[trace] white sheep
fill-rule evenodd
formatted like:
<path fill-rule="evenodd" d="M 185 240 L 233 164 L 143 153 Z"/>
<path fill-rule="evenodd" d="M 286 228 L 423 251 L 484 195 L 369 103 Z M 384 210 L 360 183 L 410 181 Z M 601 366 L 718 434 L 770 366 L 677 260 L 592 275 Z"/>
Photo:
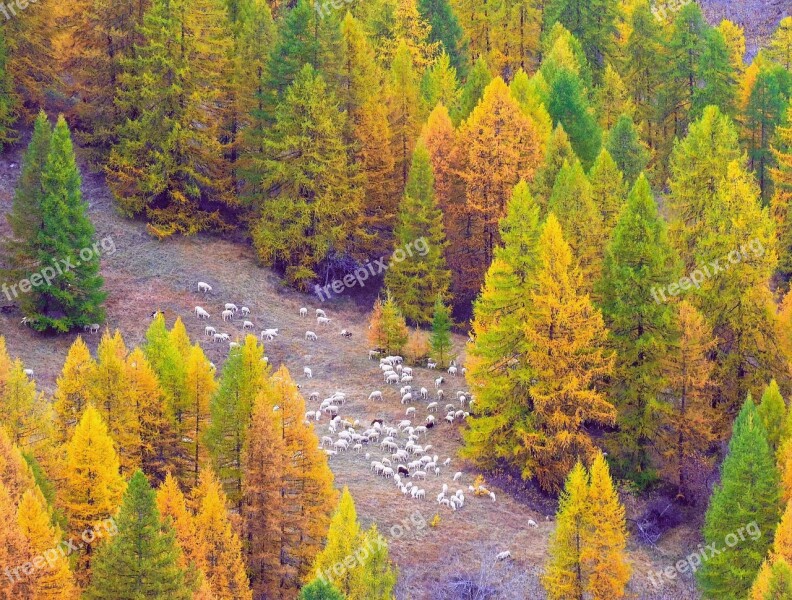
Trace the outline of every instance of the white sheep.
<path fill-rule="evenodd" d="M 317 309 L 316 310 L 316 316 L 319 317 L 326 317 L 326 314 L 324 310 L 319 308 Z"/>
<path fill-rule="evenodd" d="M 316 333 L 312 331 L 306 331 L 305 335 L 305 339 L 308 340 L 313 341 L 317 341 L 318 337 Z"/>
<path fill-rule="evenodd" d="M 496 500 L 496 498 L 494 492 L 491 492 L 490 490 L 489 495 L 493 502 L 497 501 Z"/>
<path fill-rule="evenodd" d="M 231 341 L 230 343 L 229 341 L 229 350 L 240 347 L 240 345 L 239 343 L 235 341 Z"/>
<path fill-rule="evenodd" d="M 194 307 L 194 311 L 199 319 L 206 319 L 210 318 L 210 315 L 206 310 L 199 306 Z"/>
<path fill-rule="evenodd" d="M 538 524 L 532 519 L 529 519 L 527 523 L 528 526 L 534 528 L 538 528 Z"/>
<path fill-rule="evenodd" d="M 407 392 L 402 396 L 401 400 L 401 404 L 405 404 L 408 402 L 412 401 L 413 398 L 411 393 Z"/>
<path fill-rule="evenodd" d="M 33 369 L 31 369 L 27 368 L 23 370 L 23 373 L 27 376 L 31 378 L 34 376 L 34 372 Z"/>
<path fill-rule="evenodd" d="M 212 291 L 212 286 L 205 282 L 201 281 L 202 282 L 198 282 L 198 288 L 199 292 L 204 292 L 204 293 Z"/>
<path fill-rule="evenodd" d="M 373 391 L 369 396 L 369 400 L 378 400 L 382 401 L 383 400 L 383 396 L 381 391 Z"/>
<path fill-rule="evenodd" d="M 225 303 L 224 307 L 227 311 L 228 310 L 232 311 L 232 313 L 236 313 L 238 311 L 238 307 L 235 304 L 231 303 Z"/>
<path fill-rule="evenodd" d="M 457 367 L 452 365 L 448 369 L 448 373 L 453 376 L 455 377 L 457 375 L 457 371 L 458 371 Z"/>
<path fill-rule="evenodd" d="M 248 316 L 249 316 L 251 311 L 249 307 L 243 306 L 242 308 L 241 306 L 240 312 L 243 317 Z"/>
<path fill-rule="evenodd" d="M 441 386 L 444 381 L 444 378 L 442 377 L 438 377 L 440 378 L 435 379 L 435 387 L 438 388 Z"/>
<path fill-rule="evenodd" d="M 415 496 L 418 499 L 424 499 L 425 497 L 425 490 L 423 489 L 419 489 Z"/>
<path fill-rule="evenodd" d="M 496 561 L 501 561 L 512 558 L 511 554 L 509 550 L 501 552 L 496 556 Z"/>
<path fill-rule="evenodd" d="M 253 323 L 250 321 L 245 320 L 243 323 L 243 330 L 254 330 L 255 327 Z"/>
<path fill-rule="evenodd" d="M 449 457 L 447 458 L 446 458 L 443 464 L 445 466 L 451 465 L 450 464 L 452 459 Z"/>
<path fill-rule="evenodd" d="M 408 407 L 405 414 L 407 415 L 405 416 L 414 416 L 416 412 L 416 411 L 415 407 Z"/>
<path fill-rule="evenodd" d="M 320 316 L 321 317 L 317 317 L 317 324 L 320 325 L 329 325 L 331 320 L 329 318 Z"/>
<path fill-rule="evenodd" d="M 204 332 L 207 337 L 210 337 L 217 333 L 216 329 L 214 327 L 210 326 L 206 326 Z"/>
<path fill-rule="evenodd" d="M 453 477 L 453 481 L 458 481 L 462 476 L 462 472 L 456 472 Z"/>
<path fill-rule="evenodd" d="M 427 368 L 430 369 L 436 369 L 437 365 L 437 363 L 431 360 L 430 359 L 427 363 Z"/>
<path fill-rule="evenodd" d="M 436 402 L 432 402 L 427 405 L 427 411 L 431 412 L 439 410 L 438 409 L 438 403 Z"/>
<path fill-rule="evenodd" d="M 227 309 L 221 312 L 221 314 L 223 321 L 231 321 L 233 318 L 234 313 L 231 309 Z"/>
<path fill-rule="evenodd" d="M 331 437 L 327 436 L 323 436 L 321 442 L 320 446 L 324 446 L 325 443 L 329 444 L 327 445 L 331 445 L 333 444 L 333 440 Z"/>
<path fill-rule="evenodd" d="M 420 388 L 420 395 L 423 400 L 429 399 L 428 398 L 428 391 L 425 387 L 421 387 L 423 388 Z"/>
<path fill-rule="evenodd" d="M 349 443 L 347 440 L 343 439 L 339 439 L 334 442 L 333 446 L 338 449 L 344 451 L 346 451 L 348 447 Z"/>
<path fill-rule="evenodd" d="M 305 376 L 308 378 L 312 378 L 312 371 L 309 367 L 305 366 L 303 371 Z"/>
<path fill-rule="evenodd" d="M 390 374 L 386 375 L 385 379 L 386 383 L 391 384 L 398 384 L 399 380 L 398 374 L 394 373 L 396 372 L 391 372 Z"/>
<path fill-rule="evenodd" d="M 306 307 L 302 307 L 299 311 L 300 317 L 304 317 L 307 316 L 308 310 Z"/>
<path fill-rule="evenodd" d="M 261 341 L 273 341 L 274 337 L 278 336 L 278 328 L 271 328 L 269 329 L 265 329 L 261 331 L 260 337 Z"/>

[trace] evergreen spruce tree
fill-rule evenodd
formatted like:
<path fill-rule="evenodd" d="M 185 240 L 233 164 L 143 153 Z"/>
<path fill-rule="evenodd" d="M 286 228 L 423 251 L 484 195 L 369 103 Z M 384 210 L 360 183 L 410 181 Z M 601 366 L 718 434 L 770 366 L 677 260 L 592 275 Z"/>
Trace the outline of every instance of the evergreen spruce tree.
<path fill-rule="evenodd" d="M 94 228 L 86 213 L 87 206 L 82 199 L 80 174 L 77 167 L 70 134 L 66 121 L 61 115 L 54 130 L 46 162 L 42 171 L 41 224 L 35 243 L 37 265 L 51 267 L 66 258 L 72 258 L 71 267 L 49 281 L 45 280 L 31 290 L 32 300 L 31 312 L 27 315 L 31 321 L 31 326 L 40 331 L 51 330 L 63 332 L 104 320 L 103 304 L 106 295 L 102 290 L 103 281 L 99 273 L 99 255 L 92 250 Z M 91 251 L 91 256 L 87 260 L 82 257 L 82 251 Z"/>
<path fill-rule="evenodd" d="M 721 483 L 714 488 L 706 515 L 703 533 L 705 544 L 717 543 L 721 545 L 726 536 L 748 523 L 755 523 L 761 533 L 774 530 L 780 518 L 778 474 L 765 430 L 753 401 L 749 395 L 735 421 L 727 455 L 721 467 Z M 743 540 L 737 545 L 709 558 L 696 573 L 699 588 L 705 598 L 735 600 L 746 596 L 771 543 L 769 534 Z"/>
<path fill-rule="evenodd" d="M 323 579 L 318 578 L 305 585 L 300 591 L 298 600 L 345 600 L 343 595 L 330 583 Z"/>
<path fill-rule="evenodd" d="M 132 476 L 127 487 L 116 522 L 119 532 L 99 548 L 93 562 L 93 582 L 86 592 L 86 598 L 93 600 L 116 600 L 143 597 L 155 599 L 192 600 L 192 593 L 185 585 L 185 574 L 178 565 L 179 550 L 172 527 L 163 523 L 155 501 L 155 493 L 142 472 L 138 470 Z"/>
<path fill-rule="evenodd" d="M 396 233 L 397 245 L 393 260 L 385 276 L 385 284 L 407 320 L 417 324 L 424 324 L 430 321 L 435 298 L 447 296 L 451 275 L 445 263 L 445 249 L 447 245 L 445 238 L 442 213 L 438 207 L 434 191 L 434 179 L 429 152 L 423 144 L 419 143 L 415 150 L 404 197 L 401 205 Z M 403 260 L 396 260 L 399 252 L 403 255 Z"/>
<path fill-rule="evenodd" d="M 14 198 L 11 210 L 6 216 L 11 232 L 11 236 L 2 240 L 2 248 L 5 254 L 2 274 L 7 285 L 26 279 L 39 267 L 37 237 L 42 225 L 42 204 L 44 193 L 42 176 L 49 152 L 52 132 L 45 112 L 40 112 L 35 122 L 31 139 L 22 160 L 21 173 L 14 194 Z M 16 301 L 25 316 L 34 315 L 36 303 L 34 294 L 23 293 L 17 296 Z M 4 292 L 7 296 L 12 293 L 5 288 Z"/>
<path fill-rule="evenodd" d="M 718 28 L 712 28 L 705 34 L 705 46 L 698 70 L 703 86 L 698 87 L 694 92 L 691 114 L 692 120 L 700 117 L 706 107 L 711 105 L 718 106 L 725 115 L 734 116 L 736 109 L 737 81 L 737 73 L 731 59 L 730 52 L 723 35 Z"/>
<path fill-rule="evenodd" d="M 544 9 L 545 30 L 549 30 L 557 21 L 563 24 L 581 43 L 590 64 L 598 68 L 604 67 L 605 59 L 611 57 L 615 51 L 615 37 L 617 32 L 616 25 L 619 14 L 618 3 L 614 0 L 551 0 Z"/>
<path fill-rule="evenodd" d="M 487 62 L 483 56 L 479 56 L 473 65 L 466 79 L 461 91 L 458 110 L 452 113 L 452 117 L 455 123 L 459 124 L 466 119 L 471 114 L 483 95 L 485 90 L 490 83 L 493 77 Z"/>
<path fill-rule="evenodd" d="M 469 68 L 468 43 L 465 37 L 465 32 L 460 24 L 454 9 L 448 0 L 418 0 L 418 8 L 422 17 L 431 27 L 428 42 L 441 44 L 444 51 L 449 57 L 451 64 L 461 79 L 465 79 Z"/>
<path fill-rule="evenodd" d="M 636 183 L 616 226 L 606 252 L 602 277 L 598 289 L 604 319 L 609 331 L 609 345 L 615 351 L 616 364 L 609 394 L 618 410 L 619 432 L 613 436 L 610 454 L 622 472 L 633 478 L 639 478 L 649 471 L 650 445 L 657 432 L 653 430 L 653 414 L 658 397 L 665 385 L 661 360 L 669 352 L 673 337 L 673 307 L 667 303 L 656 301 L 655 287 L 665 285 L 679 277 L 680 262 L 668 239 L 665 223 L 659 214 L 648 182 L 642 175 Z"/>

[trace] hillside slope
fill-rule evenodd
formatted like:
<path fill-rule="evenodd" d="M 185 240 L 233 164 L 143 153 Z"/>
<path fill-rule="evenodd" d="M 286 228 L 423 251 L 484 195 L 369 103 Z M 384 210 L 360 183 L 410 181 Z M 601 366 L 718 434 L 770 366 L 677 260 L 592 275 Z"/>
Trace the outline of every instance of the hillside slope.
<path fill-rule="evenodd" d="M 782 18 L 789 15 L 792 11 L 792 2 L 788 0 L 699 0 L 710 23 L 716 24 L 724 19 L 728 19 L 743 26 L 745 30 L 749 57 L 753 57 L 766 40 L 770 37 Z"/>

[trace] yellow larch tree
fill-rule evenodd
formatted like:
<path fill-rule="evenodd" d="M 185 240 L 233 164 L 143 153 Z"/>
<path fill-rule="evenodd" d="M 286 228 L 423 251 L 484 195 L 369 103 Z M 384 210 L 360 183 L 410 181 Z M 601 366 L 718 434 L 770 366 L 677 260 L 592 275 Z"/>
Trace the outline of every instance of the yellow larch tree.
<path fill-rule="evenodd" d="M 4 483 L 0 482 L 0 563 L 7 566 L 6 576 L 0 578 L 0 600 L 36 600 L 34 593 L 35 589 L 30 579 L 23 570 L 25 564 L 32 558 L 29 545 L 16 519 L 16 504 Z"/>
<path fill-rule="evenodd" d="M 76 424 L 79 420 L 85 408 L 90 400 L 91 386 L 94 376 L 96 365 L 85 342 L 78 336 L 69 349 L 62 371 L 57 380 L 53 401 L 55 417 L 54 437 L 53 441 L 57 444 L 63 444 L 67 442 Z"/>
<path fill-rule="evenodd" d="M 185 410 L 183 423 L 184 431 L 179 432 L 187 447 L 188 458 L 188 471 L 185 476 L 189 475 L 192 479 L 194 486 L 198 484 L 199 471 L 201 463 L 206 459 L 206 451 L 203 441 L 203 436 L 209 421 L 209 403 L 218 386 L 214 376 L 214 371 L 210 363 L 200 346 L 196 344 L 190 348 L 185 367 Z"/>
<path fill-rule="evenodd" d="M 355 567 L 359 568 L 360 564 L 350 569 L 345 566 L 341 575 L 333 574 L 333 567 L 338 564 L 343 564 L 348 556 L 354 556 L 360 540 L 360 528 L 354 502 L 348 488 L 344 487 L 337 507 L 330 522 L 326 544 L 322 551 L 317 555 L 314 565 L 315 576 L 329 579 L 344 596 L 348 597 Z"/>
<path fill-rule="evenodd" d="M 120 464 L 109 431 L 100 414 L 93 406 L 89 405 L 84 412 L 67 446 L 62 485 L 59 489 L 59 503 L 69 519 L 69 535 L 78 538 L 95 527 L 97 523 L 114 515 L 119 507 L 125 488 L 125 483 L 119 472 Z M 77 580 L 82 585 L 89 581 L 91 556 L 97 542 L 93 541 L 82 548 L 77 561 Z"/>
<path fill-rule="evenodd" d="M 6 432 L 0 428 L 0 482 L 4 485 L 7 492 L 11 497 L 15 504 L 19 502 L 24 492 L 35 487 L 35 478 L 29 466 L 18 447 L 14 445 Z"/>
<path fill-rule="evenodd" d="M 61 541 L 61 532 L 52 525 L 50 511 L 38 488 L 28 490 L 24 493 L 17 509 L 17 520 L 19 527 L 27 542 L 32 556 L 43 556 L 46 551 L 58 548 Z M 58 552 L 54 561 L 49 562 L 33 573 L 31 580 L 36 600 L 67 600 L 75 597 L 78 591 L 66 557 Z"/>
<path fill-rule="evenodd" d="M 592 460 L 598 451 L 585 426 L 589 424 L 613 425 L 617 411 L 597 386 L 613 369 L 613 356 L 604 351 L 607 332 L 600 311 L 593 306 L 588 296 L 579 292 L 582 286 L 578 269 L 573 266 L 571 250 L 563 237 L 560 225 L 554 214 L 550 212 L 539 241 L 540 269 L 524 328 L 528 342 L 527 361 L 534 373 L 529 389 L 534 419 L 520 431 L 523 446 L 518 450 L 522 460 L 524 478 L 536 476 L 540 485 L 545 490 L 560 490 L 566 475 L 578 459 Z"/>
<path fill-rule="evenodd" d="M 17 359 L 12 362 L 5 380 L 0 382 L 0 404 L 3 408 L 0 421 L 10 436 L 13 442 L 21 448 L 28 450 L 32 449 L 35 443 L 40 442 L 47 420 L 47 414 L 48 407 L 42 395 L 37 392 L 35 381 L 25 373 L 25 368 L 21 360 Z"/>
<path fill-rule="evenodd" d="M 523 112 L 504 81 L 498 76 L 488 85 L 480 102 L 460 128 L 455 152 L 458 174 L 464 185 L 464 203 L 459 204 L 459 213 L 451 217 L 455 222 L 447 231 L 451 247 L 456 250 L 449 253 L 449 265 L 454 273 L 454 294 L 458 300 L 470 299 L 479 291 L 496 246 L 501 242 L 498 227 L 514 187 L 521 180 L 531 182 L 542 159 L 540 141 L 534 124 Z"/>
<path fill-rule="evenodd" d="M 219 600 L 253 600 L 242 554 L 242 547 L 240 539 L 234 531 L 229 517 L 226 496 L 219 481 L 211 469 L 207 468 L 201 472 L 199 485 L 195 490 L 195 500 L 197 508 L 195 519 L 196 534 L 199 539 L 197 550 L 197 565 L 205 573 L 213 594 Z"/>

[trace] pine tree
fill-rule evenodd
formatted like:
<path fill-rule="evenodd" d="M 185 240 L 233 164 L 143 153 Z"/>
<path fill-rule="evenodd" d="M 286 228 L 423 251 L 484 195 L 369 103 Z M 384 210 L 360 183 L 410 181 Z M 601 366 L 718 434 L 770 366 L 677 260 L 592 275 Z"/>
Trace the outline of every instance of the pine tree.
<path fill-rule="evenodd" d="M 586 290 L 590 291 L 600 275 L 602 264 L 602 249 L 606 239 L 601 212 L 592 199 L 592 188 L 579 161 L 575 160 L 571 164 L 565 162 L 558 174 L 547 208 L 556 216 L 564 233 L 564 238 L 570 246 L 579 268 Z"/>
<path fill-rule="evenodd" d="M 469 117 L 480 101 L 493 78 L 492 74 L 486 60 L 483 56 L 479 56 L 473 65 L 461 90 L 458 110 L 451 115 L 457 125 Z"/>
<path fill-rule="evenodd" d="M 577 158 L 562 124 L 558 124 L 555 128 L 546 146 L 543 162 L 537 171 L 532 187 L 533 192 L 539 205 L 545 210 L 552 194 L 556 179 L 565 162 L 572 164 Z"/>
<path fill-rule="evenodd" d="M 485 467 L 493 467 L 496 459 L 501 457 L 512 460 L 520 441 L 518 432 L 530 420 L 531 402 L 527 391 L 532 371 L 526 357 L 527 337 L 523 325 L 527 316 L 539 266 L 538 242 L 541 231 L 538 208 L 524 181 L 516 186 L 505 217 L 501 222 L 501 234 L 504 245 L 498 249 L 486 276 L 483 290 L 474 304 L 473 341 L 467 348 L 467 378 L 469 385 L 477 390 L 477 397 L 463 435 L 466 444 L 461 453 Z"/>
<path fill-rule="evenodd" d="M 591 197 L 594 204 L 598 209 L 602 218 L 603 236 L 607 239 L 618 221 L 620 213 L 626 202 L 627 190 L 627 185 L 624 180 L 624 175 L 607 150 L 603 148 L 588 175 L 591 188 Z"/>
<path fill-rule="evenodd" d="M 377 530 L 376 524 L 372 524 L 370 528 L 361 535 L 358 551 L 367 550 L 360 568 L 353 569 L 348 598 L 352 600 L 391 600 L 397 580 L 397 570 L 390 562 L 386 539 Z"/>
<path fill-rule="evenodd" d="M 389 116 L 392 138 L 391 144 L 395 165 L 394 172 L 396 188 L 400 195 L 403 191 L 407 182 L 411 157 L 413 152 L 415 141 L 420 131 L 419 108 L 419 76 L 416 70 L 413 58 L 406 43 L 402 40 L 395 53 L 388 76 Z"/>
<path fill-rule="evenodd" d="M 600 151 L 602 139 L 602 133 L 596 120 L 592 114 L 580 77 L 567 69 L 563 69 L 550 85 L 548 111 L 552 118 L 555 125 L 562 124 L 569 137 L 572 147 L 586 168 L 590 168 Z"/>
<path fill-rule="evenodd" d="M 583 599 L 586 582 L 583 575 L 583 562 L 582 549 L 586 534 L 587 509 L 589 492 L 589 477 L 583 465 L 578 461 L 570 471 L 559 499 L 559 505 L 556 517 L 556 527 L 550 538 L 548 550 L 550 558 L 545 568 L 542 583 L 550 600 Z"/>
<path fill-rule="evenodd" d="M 721 482 L 714 489 L 706 515 L 703 533 L 706 544 L 721 543 L 725 536 L 747 523 L 755 522 L 760 531 L 772 531 L 780 519 L 779 502 L 778 475 L 763 425 L 752 399 L 748 396 L 735 422 L 728 453 L 721 467 Z M 735 599 L 745 597 L 770 544 L 769 536 L 743 540 L 737 545 L 709 558 L 696 573 L 700 590 L 706 598 Z"/>
<path fill-rule="evenodd" d="M 251 417 L 256 398 L 265 382 L 266 366 L 262 359 L 264 350 L 254 336 L 248 335 L 241 347 L 232 349 L 223 367 L 218 389 L 212 398 L 209 407 L 211 418 L 204 437 L 210 453 L 214 467 L 233 505 L 238 507 L 241 505 L 243 456 Z"/>
<path fill-rule="evenodd" d="M 74 427 L 81 417 L 90 399 L 90 385 L 93 380 L 96 365 L 85 343 L 79 335 L 69 350 L 62 371 L 56 382 L 53 405 L 55 416 L 55 437 L 53 441 L 59 445 L 67 442 L 70 437 Z"/>
<path fill-rule="evenodd" d="M 724 36 L 716 27 L 707 31 L 705 37 L 705 46 L 698 69 L 698 75 L 703 84 L 694 91 L 691 114 L 691 118 L 696 119 L 702 115 L 705 108 L 711 105 L 718 106 L 724 114 L 731 116 L 735 114 L 736 107 L 737 79 L 738 74 L 732 62 L 732 58 Z"/>
<path fill-rule="evenodd" d="M 714 363 L 709 359 L 717 341 L 703 316 L 689 302 L 682 300 L 675 310 L 674 332 L 675 337 L 663 359 L 663 373 L 667 389 L 657 409 L 659 413 L 655 420 L 660 423 L 653 441 L 659 453 L 661 473 L 677 487 L 677 497 L 684 498 L 689 491 L 686 466 L 697 461 L 706 461 L 706 453 L 715 436 L 717 418 L 712 408 Z"/>
<path fill-rule="evenodd" d="M 140 437 L 138 415 L 131 397 L 126 367 L 127 351 L 119 330 L 112 336 L 108 328 L 104 333 L 97 350 L 97 363 L 93 373 L 93 380 L 90 389 L 90 402 L 99 411 L 113 441 L 121 466 L 121 472 L 125 475 L 140 467 L 138 460 L 141 441 Z"/>
<path fill-rule="evenodd" d="M 429 339 L 430 346 L 433 358 L 436 360 L 439 366 L 444 368 L 448 363 L 452 349 L 450 333 L 452 322 L 449 308 L 443 303 L 442 298 L 438 296 L 435 302 L 432 324 L 432 332 Z"/>
<path fill-rule="evenodd" d="M 317 556 L 313 567 L 318 577 L 327 578 L 345 597 L 349 597 L 352 578 L 355 570 L 360 569 L 362 565 L 357 564 L 351 568 L 345 567 L 340 576 L 333 572 L 333 567 L 338 564 L 344 564 L 345 559 L 349 556 L 354 556 L 361 538 L 361 533 L 354 502 L 348 488 L 344 486 L 337 507 L 330 521 L 326 544 L 321 552 Z"/>
<path fill-rule="evenodd" d="M 172 528 L 162 521 L 155 499 L 155 493 L 142 472 L 138 470 L 131 477 L 116 520 L 118 532 L 114 537 L 100 547 L 93 561 L 93 577 L 91 585 L 86 592 L 86 597 L 90 600 L 132 598 L 143 597 L 157 599 L 192 600 L 192 593 L 185 585 L 185 572 L 178 566 L 179 551 Z"/>
<path fill-rule="evenodd" d="M 256 185 L 255 203 L 260 214 L 252 228 L 253 239 L 260 262 L 283 271 L 289 284 L 304 288 L 318 276 L 325 280 L 328 271 L 320 272 L 334 256 L 342 256 L 348 251 L 353 228 L 361 206 L 361 188 L 352 173 L 342 135 L 345 117 L 338 110 L 337 101 L 322 77 L 310 65 L 306 65 L 289 88 L 277 111 L 275 124 L 266 142 L 266 158 L 261 165 L 262 181 Z"/>
<path fill-rule="evenodd" d="M 531 181 L 541 160 L 538 136 L 532 122 L 526 117 L 501 78 L 496 78 L 488 86 L 481 101 L 459 131 L 456 156 L 459 176 L 464 184 L 465 203 L 460 206 L 460 214 L 455 216 L 459 223 L 449 230 L 461 233 L 461 239 L 449 239 L 455 251 L 448 258 L 454 274 L 454 295 L 458 302 L 466 302 L 478 292 L 499 240 L 498 222 L 504 215 L 514 187 L 521 179 Z"/>
<path fill-rule="evenodd" d="M 605 146 L 618 167 L 623 172 L 627 185 L 633 185 L 641 173 L 645 170 L 650 159 L 649 152 L 641 140 L 631 118 L 626 115 L 621 115 L 607 136 Z"/>
<path fill-rule="evenodd" d="M 522 446 L 519 450 L 524 478 L 535 476 L 544 490 L 559 490 L 565 476 L 579 456 L 591 458 L 595 451 L 593 442 L 584 428 L 583 423 L 613 424 L 616 415 L 614 407 L 595 386 L 612 371 L 613 358 L 602 349 L 607 333 L 600 313 L 580 291 L 581 283 L 578 270 L 573 266 L 570 247 L 564 240 L 559 221 L 550 213 L 544 226 L 539 243 L 540 268 L 536 277 L 536 290 L 531 297 L 531 309 L 524 325 L 528 343 L 527 361 L 535 371 L 528 387 L 532 404 L 532 417 L 519 434 Z"/>
<path fill-rule="evenodd" d="M 642 175 L 636 183 L 621 214 L 606 251 L 602 277 L 598 289 L 604 319 L 609 331 L 609 345 L 615 352 L 616 364 L 609 392 L 618 410 L 619 431 L 612 438 L 611 454 L 623 473 L 640 480 L 649 468 L 649 446 L 658 433 L 654 428 L 653 414 L 658 396 L 665 386 L 662 370 L 662 360 L 668 354 L 672 340 L 673 309 L 669 304 L 657 301 L 655 287 L 662 286 L 678 277 L 680 262 L 669 242 L 665 223 L 659 215 L 648 181 Z"/>
<path fill-rule="evenodd" d="M 553 123 L 545 105 L 545 97 L 547 85 L 541 73 L 537 73 L 530 79 L 526 72 L 520 69 L 510 83 L 510 92 L 520 105 L 524 113 L 533 121 L 540 139 L 542 148 L 545 148 L 553 132 Z"/>
<path fill-rule="evenodd" d="M 227 511 L 227 499 L 220 482 L 211 469 L 204 469 L 200 475 L 200 482 L 194 493 L 197 510 L 195 518 L 196 533 L 200 540 L 197 552 L 197 563 L 206 575 L 212 593 L 217 600 L 252 600 L 252 595 L 243 560 L 241 541 L 233 529 Z"/>
<path fill-rule="evenodd" d="M 282 432 L 278 427 L 278 419 L 264 391 L 256 400 L 251 421 L 249 441 L 245 450 L 243 490 L 243 539 L 247 565 L 254 597 L 277 597 L 280 586 L 283 567 L 281 563 L 281 551 L 286 523 L 283 518 L 283 505 L 284 473 L 287 460 Z"/>
<path fill-rule="evenodd" d="M 103 302 L 106 296 L 101 290 L 103 281 L 99 274 L 99 255 L 92 251 L 89 260 L 83 260 L 82 251 L 91 251 L 94 228 L 86 213 L 87 206 L 82 200 L 80 175 L 76 162 L 68 126 L 61 115 L 54 130 L 46 162 L 42 171 L 41 227 L 35 241 L 37 265 L 52 265 L 65 257 L 73 258 L 74 262 L 54 279 L 42 282 L 31 291 L 32 299 L 31 312 L 27 315 L 31 321 L 31 326 L 40 331 L 51 330 L 63 332 L 104 320 Z"/>
<path fill-rule="evenodd" d="M 59 502 L 69 519 L 69 534 L 76 538 L 95 527 L 97 523 L 114 515 L 121 501 L 126 486 L 119 472 L 119 461 L 106 425 L 97 410 L 89 405 L 85 410 L 66 448 L 66 456 L 64 478 L 60 488 Z M 79 567 L 77 573 L 78 582 L 83 586 L 88 580 L 92 558 L 97 540 L 82 547 L 77 563 Z"/>
<path fill-rule="evenodd" d="M 422 17 L 431 27 L 428 38 L 429 43 L 439 44 L 450 59 L 451 66 L 455 69 L 460 78 L 465 79 L 469 66 L 468 43 L 463 29 L 451 4 L 448 0 L 418 0 L 418 9 Z"/>
<path fill-rule="evenodd" d="M 400 306 L 406 319 L 417 324 L 430 322 L 434 298 L 447 296 L 451 275 L 446 265 L 445 256 L 446 241 L 443 225 L 443 217 L 436 200 L 434 190 L 434 179 L 429 152 L 423 144 L 419 143 L 414 153 L 409 177 L 400 209 L 399 222 L 396 229 L 397 249 L 394 254 L 394 258 L 385 276 L 385 285 L 391 292 L 396 303 Z M 402 260 L 396 260 L 401 251 Z"/>
<path fill-rule="evenodd" d="M 42 224 L 42 204 L 44 193 L 42 174 L 47 160 L 52 135 L 50 125 L 45 113 L 41 112 L 36 119 L 31 139 L 22 160 L 21 173 L 14 194 L 14 198 L 11 210 L 6 216 L 11 232 L 11 237 L 2 239 L 2 248 L 6 255 L 4 277 L 10 281 L 29 279 L 38 266 L 37 236 Z M 21 310 L 26 315 L 34 315 L 35 305 L 35 296 L 23 293 L 16 298 Z M 9 294 L 4 286 L 4 293 Z"/>
<path fill-rule="evenodd" d="M 17 140 L 14 128 L 17 118 L 17 109 L 12 76 L 9 67 L 9 55 L 4 32 L 0 32 L 0 150 Z"/>
<path fill-rule="evenodd" d="M 17 508 L 17 521 L 20 529 L 26 540 L 32 556 L 41 556 L 46 551 L 57 547 L 61 542 L 61 531 L 52 525 L 50 510 L 45 500 L 37 488 L 25 491 Z M 54 564 L 48 564 L 41 569 L 34 572 L 32 577 L 33 597 L 42 600 L 65 600 L 78 592 L 67 560 L 60 556 L 55 559 Z"/>

